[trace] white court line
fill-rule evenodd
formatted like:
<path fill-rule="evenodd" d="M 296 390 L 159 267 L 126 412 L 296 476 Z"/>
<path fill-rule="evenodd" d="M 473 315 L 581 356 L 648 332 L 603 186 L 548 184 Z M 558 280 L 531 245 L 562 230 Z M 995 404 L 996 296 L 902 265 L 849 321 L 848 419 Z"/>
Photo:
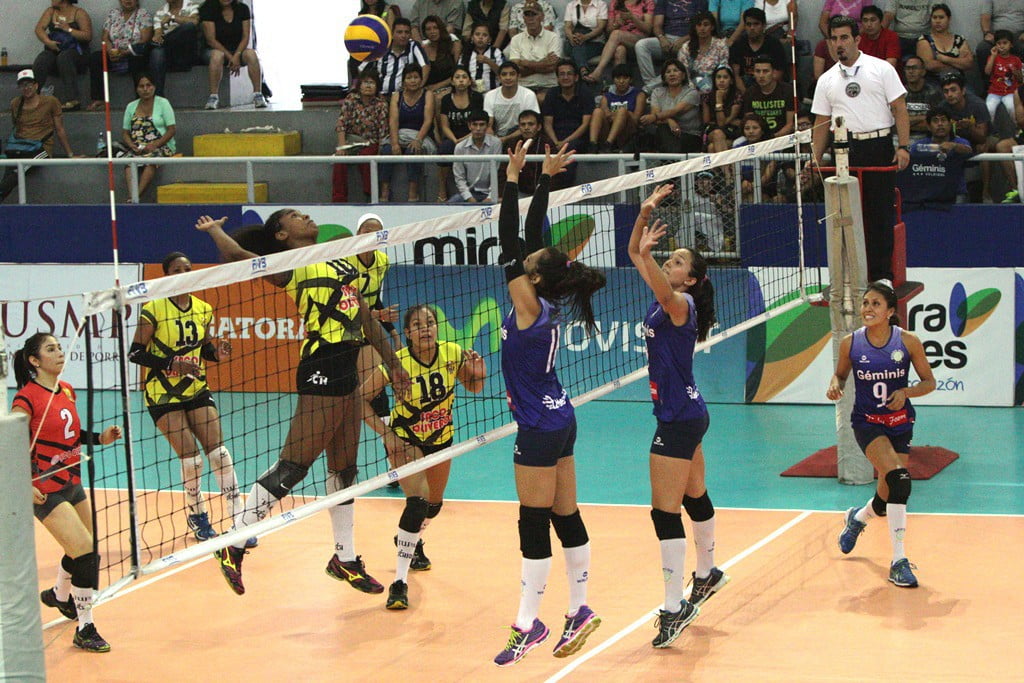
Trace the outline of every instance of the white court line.
<path fill-rule="evenodd" d="M 546 680 L 546 683 L 553 683 L 562 679 L 589 660 L 596 656 L 639 628 L 650 623 L 652 617 L 658 608 L 656 607 L 634 622 L 614 635 L 609 639 L 566 666 L 560 671 Z M 813 514 L 815 511 L 805 511 L 770 534 L 731 558 L 719 567 L 724 570 L 736 564 L 774 540 Z"/>

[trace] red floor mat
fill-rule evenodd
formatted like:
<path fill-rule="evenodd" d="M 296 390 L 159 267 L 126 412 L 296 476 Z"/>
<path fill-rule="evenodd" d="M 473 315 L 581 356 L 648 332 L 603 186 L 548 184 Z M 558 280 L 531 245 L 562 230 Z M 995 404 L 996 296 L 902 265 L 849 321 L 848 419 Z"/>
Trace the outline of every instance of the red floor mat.
<path fill-rule="evenodd" d="M 926 480 L 934 476 L 959 457 L 958 454 L 944 448 L 933 446 L 910 447 L 908 469 L 913 480 Z M 780 476 L 795 477 L 814 477 L 837 478 L 837 450 L 836 445 L 820 450 L 782 472 Z"/>

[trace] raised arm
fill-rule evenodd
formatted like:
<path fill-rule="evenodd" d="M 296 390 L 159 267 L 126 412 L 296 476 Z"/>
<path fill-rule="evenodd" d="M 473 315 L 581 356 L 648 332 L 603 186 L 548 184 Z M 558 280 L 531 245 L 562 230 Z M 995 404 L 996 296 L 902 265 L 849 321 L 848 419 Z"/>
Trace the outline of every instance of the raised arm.
<path fill-rule="evenodd" d="M 253 258 L 257 258 L 259 255 L 240 246 L 237 241 L 225 232 L 223 227 L 227 220 L 226 216 L 216 220 L 207 215 L 199 216 L 195 225 L 196 229 L 207 233 L 214 242 L 222 259 L 227 262 L 231 262 Z"/>
<path fill-rule="evenodd" d="M 483 358 L 479 353 L 472 349 L 464 349 L 463 356 L 464 361 L 457 374 L 458 379 L 469 392 L 476 393 L 482 391 L 487 374 L 486 364 Z"/>
<path fill-rule="evenodd" d="M 652 251 L 667 232 L 665 223 L 657 219 L 652 226 L 648 224 L 655 208 L 672 193 L 673 187 L 670 183 L 658 187 L 642 204 L 631 235 L 628 250 L 631 259 L 657 300 L 676 325 L 681 325 L 687 322 L 689 314 L 689 306 L 683 294 L 672 289 L 667 277 L 654 259 Z"/>

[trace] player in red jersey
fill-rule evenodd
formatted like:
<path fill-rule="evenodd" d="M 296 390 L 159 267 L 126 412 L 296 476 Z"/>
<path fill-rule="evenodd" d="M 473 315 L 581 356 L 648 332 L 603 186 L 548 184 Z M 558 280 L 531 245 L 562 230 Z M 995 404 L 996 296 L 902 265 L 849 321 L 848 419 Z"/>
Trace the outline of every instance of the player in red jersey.
<path fill-rule="evenodd" d="M 107 652 L 111 647 L 98 633 L 92 620 L 93 593 L 97 587 L 99 556 L 94 552 L 90 502 L 81 484 L 80 461 L 82 444 L 111 444 L 122 436 L 121 427 L 113 425 L 98 433 L 82 431 L 77 411 L 75 390 L 67 383 L 58 380 L 66 359 L 58 339 L 47 333 L 35 333 L 14 356 L 15 376 L 19 390 L 13 401 L 13 412 L 26 414 L 29 419 L 33 478 L 34 514 L 65 550 L 54 588 L 42 592 L 40 598 L 44 604 L 58 609 L 66 618 L 79 620 L 73 641 L 75 646 L 91 652 Z"/>

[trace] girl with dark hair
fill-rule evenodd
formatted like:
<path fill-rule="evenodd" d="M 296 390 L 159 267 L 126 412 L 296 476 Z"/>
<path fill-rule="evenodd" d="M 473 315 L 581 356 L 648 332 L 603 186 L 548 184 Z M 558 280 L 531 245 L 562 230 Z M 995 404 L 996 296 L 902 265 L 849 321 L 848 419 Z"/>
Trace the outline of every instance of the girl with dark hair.
<path fill-rule="evenodd" d="M 138 98 L 127 105 L 122 121 L 122 140 L 130 151 L 130 156 L 152 158 L 173 156 L 176 151 L 175 137 L 176 131 L 176 123 L 175 114 L 169 100 L 156 94 L 153 78 L 148 73 L 138 73 L 135 79 L 135 88 Z M 144 164 L 141 169 L 138 181 L 138 193 L 140 197 L 146 191 L 153 179 L 158 167 L 153 164 Z M 126 166 L 124 170 L 126 185 L 130 188 L 133 168 Z"/>
<path fill-rule="evenodd" d="M 705 459 L 701 443 L 709 425 L 708 411 L 693 376 L 693 355 L 696 342 L 705 340 L 716 321 L 713 285 L 707 276 L 707 261 L 693 248 L 676 249 L 660 268 L 651 253 L 666 233 L 666 225 L 660 220 L 650 223 L 655 208 L 674 191 L 671 184 L 660 185 L 642 204 L 627 248 L 630 258 L 655 296 L 643 323 L 648 352 L 651 393 L 657 424 L 649 455 L 652 496 L 652 521 L 661 546 L 662 569 L 665 580 L 665 601 L 658 618 L 658 634 L 651 643 L 656 648 L 667 648 L 699 613 L 699 606 L 728 582 L 730 578 L 714 565 L 715 515 L 705 482 Z M 692 521 L 697 557 L 689 602 L 683 596 L 683 573 L 686 543 L 680 508 L 684 508 Z"/>
<path fill-rule="evenodd" d="M 668 152 L 690 153 L 700 151 L 702 130 L 700 112 L 700 95 L 689 83 L 684 65 L 677 59 L 667 59 L 662 68 L 662 85 L 654 89 L 650 101 L 650 112 L 640 117 L 641 125 L 654 127 L 656 143 L 655 151 Z"/>
<path fill-rule="evenodd" d="M 702 119 L 706 127 L 707 151 L 712 152 L 724 151 L 732 147 L 732 142 L 741 135 L 740 122 L 740 113 L 742 105 L 742 94 L 738 91 L 732 69 L 725 64 L 714 69 L 711 78 L 713 85 L 712 91 L 702 95 Z"/>
<path fill-rule="evenodd" d="M 844 338 L 840 345 L 837 366 L 826 393 L 828 400 L 838 400 L 843 396 L 846 379 L 854 369 L 855 398 L 851 418 L 853 432 L 859 446 L 878 473 L 877 493 L 862 508 L 852 507 L 846 511 L 844 528 L 839 537 L 840 551 L 846 555 L 851 552 L 869 520 L 875 517 L 887 517 L 893 552 L 888 580 L 900 587 L 917 587 L 918 583 L 904 549 L 907 504 L 911 491 L 911 477 L 906 467 L 915 419 L 915 410 L 908 399 L 928 394 L 937 387 L 922 344 L 917 336 L 900 328 L 896 312 L 898 303 L 894 289 L 882 282 L 873 282 L 867 286 L 861 305 L 861 316 L 864 326 Z M 909 387 L 909 368 L 912 364 L 921 381 Z"/>
<path fill-rule="evenodd" d="M 458 38 L 447 32 L 444 20 L 434 14 L 425 18 L 422 23 L 422 34 L 424 38 L 421 44 L 431 66 L 424 87 L 427 92 L 442 95 L 450 89 L 452 74 L 461 57 L 462 43 Z"/>
<path fill-rule="evenodd" d="M 13 362 L 18 390 L 11 411 L 29 416 L 34 514 L 64 550 L 55 585 L 39 594 L 44 605 L 57 608 L 64 617 L 79 622 L 72 641 L 75 646 L 91 652 L 107 652 L 111 647 L 98 633 L 92 619 L 92 606 L 98 579 L 99 556 L 94 550 L 91 505 L 81 483 L 80 462 L 82 444 L 107 445 L 122 437 L 121 427 L 113 425 L 97 433 L 82 430 L 76 404 L 76 393 L 69 383 L 58 380 L 65 364 L 65 355 L 58 340 L 49 333 L 36 333 L 27 339 L 23 348 L 15 353 Z"/>
<path fill-rule="evenodd" d="M 566 170 L 574 154 L 564 146 L 553 156 L 548 147 L 540 176 L 525 222 L 525 251 L 519 239 L 518 181 L 530 143 L 519 140 L 510 153 L 499 221 L 499 240 L 513 309 L 502 322 L 502 367 L 510 408 L 519 428 L 514 449 L 514 473 L 520 503 L 519 532 L 522 555 L 522 588 L 519 611 L 506 646 L 493 660 L 500 666 L 512 665 L 549 637 L 549 630 L 537 617 L 551 566 L 551 525 L 563 545 L 569 586 L 569 606 L 562 634 L 553 652 L 557 658 L 576 653 L 601 621 L 585 603 L 590 559 L 589 538 L 577 505 L 574 451 L 576 421 L 573 407 L 554 370 L 563 317 L 558 308 L 567 304 L 571 318 L 583 321 L 589 333 L 596 328 L 591 298 L 605 283 L 604 275 L 553 248 L 543 246 L 542 229 L 547 209 L 551 177 Z"/>
<path fill-rule="evenodd" d="M 717 36 L 717 21 L 711 12 L 697 12 L 691 24 L 688 41 L 679 52 L 679 58 L 686 68 L 693 84 L 702 94 L 712 91 L 713 86 L 712 74 L 717 66 L 729 63 L 729 46 L 726 39 Z"/>
<path fill-rule="evenodd" d="M 441 138 L 439 154 L 448 155 L 454 154 L 455 145 L 469 135 L 469 115 L 483 109 L 483 95 L 473 88 L 473 81 L 467 67 L 460 65 L 454 68 L 451 78 L 452 89 L 440 99 L 437 121 L 437 128 Z M 452 169 L 452 163 L 438 163 L 438 202 L 448 202 L 448 183 Z"/>
<path fill-rule="evenodd" d="M 382 155 L 402 155 L 435 154 L 437 147 L 431 133 L 434 124 L 435 96 L 423 89 L 423 69 L 417 63 L 409 63 L 402 73 L 403 88 L 391 94 L 389 121 L 389 137 L 380 150 Z M 408 202 L 420 201 L 419 186 L 423 168 L 421 164 L 410 163 L 405 165 L 407 170 Z M 380 170 L 380 202 L 389 202 L 391 182 L 396 164 L 383 164 Z"/>
<path fill-rule="evenodd" d="M 359 272 L 346 261 L 337 259 L 266 276 L 267 282 L 284 289 L 294 301 L 306 329 L 296 373 L 298 401 L 279 460 L 260 476 L 250 492 L 243 511 L 234 518 L 237 529 L 248 526 L 268 515 L 276 504 L 300 483 L 321 453 L 327 451 L 327 494 L 335 493 L 351 485 L 356 479 L 360 415 L 357 360 L 364 337 L 369 340 L 391 370 L 396 393 L 407 391 L 409 381 L 379 323 L 371 317 L 369 309 L 356 284 Z M 270 253 L 313 245 L 317 242 L 318 226 L 310 217 L 290 208 L 275 211 L 262 226 L 248 226 L 232 237 L 222 229 L 226 220 L 200 216 L 195 228 L 208 233 L 225 261 L 246 260 Z M 354 549 L 354 514 L 351 500 L 329 509 L 336 547 L 325 572 L 363 592 L 382 593 L 383 586 L 366 573 L 364 564 Z M 244 594 L 241 565 L 245 552 L 245 540 L 215 552 L 225 579 L 237 594 Z"/>
<path fill-rule="evenodd" d="M 203 463 L 197 440 L 205 452 L 232 519 L 242 511 L 243 506 L 231 455 L 224 443 L 219 414 L 206 379 L 206 362 L 221 362 L 231 355 L 230 341 L 211 339 L 207 334 L 214 314 L 210 304 L 188 293 L 169 298 L 149 301 L 142 308 L 139 321 L 129 353 L 129 360 L 145 368 L 144 389 L 148 411 L 156 426 L 167 439 L 180 461 L 187 514 L 187 526 L 199 541 L 217 537 L 217 533 L 211 526 L 201 490 Z M 174 251 L 164 259 L 162 265 L 165 276 L 190 272 L 193 264 L 184 253 Z M 256 546 L 256 538 L 250 538 L 246 547 Z"/>
<path fill-rule="evenodd" d="M 379 418 L 371 402 L 392 380 L 387 368 L 379 365 L 362 385 L 363 418 L 372 429 L 381 435 L 393 467 L 397 467 L 452 446 L 454 434 L 453 411 L 455 385 L 460 382 L 470 392 L 479 393 L 483 388 L 487 368 L 483 359 L 475 350 L 461 348 L 458 344 L 438 339 L 437 319 L 433 309 L 428 304 L 417 304 L 406 310 L 403 326 L 408 344 L 395 354 L 412 379 L 410 393 L 397 397 L 388 422 Z M 432 567 L 423 550 L 422 528 L 441 511 L 444 493 L 451 469 L 451 461 L 447 460 L 421 472 L 405 476 L 400 482 L 407 497 L 395 540 L 398 550 L 395 582 L 390 585 L 386 609 L 403 610 L 409 606 L 407 578 L 409 569 L 424 571 Z"/>

